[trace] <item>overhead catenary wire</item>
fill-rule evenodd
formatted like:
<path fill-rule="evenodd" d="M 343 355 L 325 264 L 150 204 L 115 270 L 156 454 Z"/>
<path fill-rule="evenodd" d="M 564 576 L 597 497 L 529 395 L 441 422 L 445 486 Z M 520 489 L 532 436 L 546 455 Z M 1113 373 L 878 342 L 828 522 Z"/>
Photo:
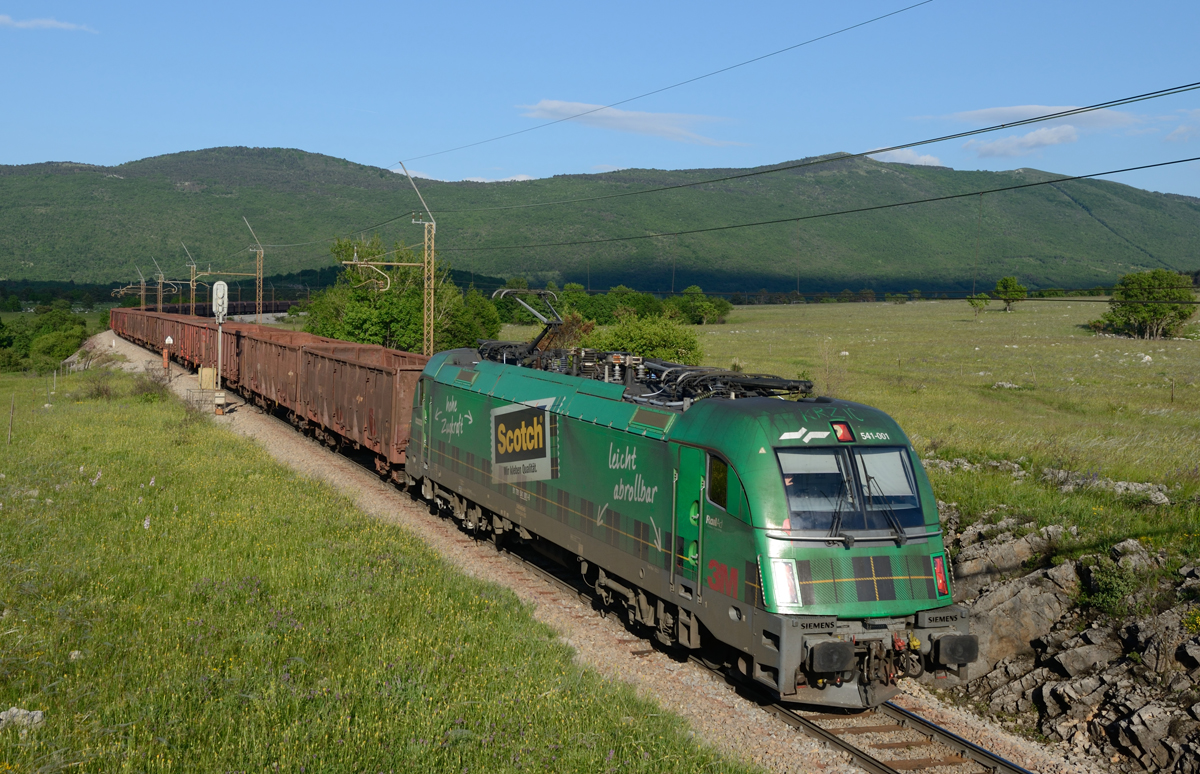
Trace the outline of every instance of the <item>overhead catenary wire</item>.
<path fill-rule="evenodd" d="M 477 247 L 443 248 L 443 252 L 477 252 L 600 244 L 682 236 L 772 225 L 891 209 L 900 207 L 954 200 L 987 194 L 998 193 L 1112 175 L 1197 161 L 1200 157 L 1186 158 L 1081 175 L 1059 177 L 1054 179 L 921 199 L 855 208 L 817 214 L 675 231 L 585 240 Z"/>
<path fill-rule="evenodd" d="M 917 141 L 849 154 L 838 154 L 800 162 L 696 181 L 605 195 L 514 205 L 453 210 L 438 210 L 442 213 L 476 212 L 521 209 L 589 202 L 656 193 L 759 176 L 919 147 L 1054 120 L 1059 120 L 1091 112 L 1118 107 L 1143 101 L 1180 94 L 1200 89 L 1200 81 L 1183 85 L 1081 107 L 1074 108 L 1024 119 Z"/>
<path fill-rule="evenodd" d="M 650 194 L 760 176 L 907 149 L 1045 122 L 1184 93 L 1200 89 L 1200 81 L 1172 87 L 1019 120 L 937 137 L 849 154 L 842 154 L 714 178 L 625 192 L 597 196 L 491 207 L 436 210 L 439 214 L 514 210 L 590 202 Z M 300 247 L 329 243 L 353 234 L 361 234 L 410 216 L 406 213 L 373 224 L 349 230 L 335 237 L 288 244 L 271 244 L 263 246 L 278 249 Z"/>
<path fill-rule="evenodd" d="M 402 161 L 409 162 L 441 155 L 483 145 L 541 129 L 622 105 L 708 78 L 851 31 L 908 11 L 933 2 L 933 0 L 923 0 L 914 4 L 796 44 L 663 87 L 576 114 L 505 134 L 443 150 L 407 158 Z M 403 163 L 398 161 L 393 167 Z"/>

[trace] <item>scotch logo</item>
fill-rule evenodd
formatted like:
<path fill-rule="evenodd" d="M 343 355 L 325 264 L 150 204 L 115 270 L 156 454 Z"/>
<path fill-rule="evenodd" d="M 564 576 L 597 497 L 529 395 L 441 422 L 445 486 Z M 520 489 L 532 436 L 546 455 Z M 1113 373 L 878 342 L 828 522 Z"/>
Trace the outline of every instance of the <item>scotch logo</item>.
<path fill-rule="evenodd" d="M 492 428 L 492 472 L 494 480 L 510 482 L 545 480 L 555 477 L 551 457 L 549 424 L 547 411 L 540 407 L 518 404 L 491 411 Z"/>
<path fill-rule="evenodd" d="M 521 412 L 515 412 L 505 415 L 503 420 L 497 418 L 496 435 L 496 462 L 512 462 L 544 456 L 545 445 L 543 412 L 539 409 L 528 409 Z"/>

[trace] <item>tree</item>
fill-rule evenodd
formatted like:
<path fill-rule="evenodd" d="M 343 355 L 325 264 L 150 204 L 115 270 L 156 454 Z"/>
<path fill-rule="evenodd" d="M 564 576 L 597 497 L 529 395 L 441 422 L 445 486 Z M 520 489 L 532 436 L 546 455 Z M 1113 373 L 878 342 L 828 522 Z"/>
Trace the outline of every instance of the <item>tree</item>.
<path fill-rule="evenodd" d="M 1195 306 L 1189 302 L 1195 301 L 1191 278 L 1165 269 L 1156 270 L 1125 275 L 1113 289 L 1109 310 L 1099 319 L 1089 324 L 1095 329 L 1146 339 L 1156 339 L 1175 336 L 1195 312 Z"/>
<path fill-rule="evenodd" d="M 1027 298 L 1027 288 L 1019 284 L 1016 277 L 1003 277 L 997 283 L 993 292 L 995 296 L 1004 302 L 1006 306 L 1004 311 L 1011 312 L 1014 304 L 1019 301 Z"/>
<path fill-rule="evenodd" d="M 986 293 L 981 293 L 976 295 L 971 295 L 967 297 L 967 301 L 974 311 L 976 321 L 978 321 L 980 312 L 993 300 Z"/>
<path fill-rule="evenodd" d="M 346 266 L 334 286 L 314 295 L 309 303 L 305 331 L 341 340 L 373 344 L 418 353 L 423 347 L 424 278 L 421 267 L 400 267 L 386 273 L 390 282 L 384 291 L 371 279 L 385 279 L 375 272 Z M 489 300 L 473 289 L 464 296 L 451 280 L 448 269 L 443 267 L 435 278 L 434 305 L 434 351 L 474 345 L 479 338 L 494 338 L 499 330 L 499 316 Z M 368 260 L 384 255 L 383 244 L 377 236 L 364 240 L 338 240 L 332 249 L 335 260 Z M 408 248 L 397 247 L 390 258 L 397 262 L 419 262 Z"/>
<path fill-rule="evenodd" d="M 703 357 L 703 353 L 694 330 L 673 319 L 664 317 L 640 318 L 633 314 L 627 314 L 618 319 L 616 323 L 608 328 L 595 330 L 583 338 L 585 346 L 605 351 L 627 352 L 647 358 L 656 358 L 688 365 L 699 365 Z"/>
<path fill-rule="evenodd" d="M 717 297 L 707 297 L 699 286 L 693 285 L 684 290 L 681 295 L 669 298 L 663 304 L 665 313 L 686 323 L 703 325 L 713 323 L 721 323 L 732 308 L 732 304 L 724 299 Z"/>

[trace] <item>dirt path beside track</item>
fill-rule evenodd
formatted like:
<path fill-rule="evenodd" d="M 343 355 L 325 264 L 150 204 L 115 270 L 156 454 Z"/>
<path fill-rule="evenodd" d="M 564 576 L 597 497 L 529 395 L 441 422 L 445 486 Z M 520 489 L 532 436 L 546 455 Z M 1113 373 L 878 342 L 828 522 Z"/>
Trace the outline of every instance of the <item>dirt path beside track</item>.
<path fill-rule="evenodd" d="M 561 640 L 575 649 L 579 662 L 612 679 L 630 682 L 644 696 L 687 719 L 697 737 L 731 756 L 776 772 L 859 772 L 844 754 L 832 752 L 736 695 L 729 687 L 698 666 L 673 660 L 634 636 L 612 617 L 603 618 L 575 595 L 562 590 L 527 570 L 518 559 L 497 552 L 491 543 L 471 540 L 450 521 L 431 516 L 425 507 L 349 459 L 296 432 L 288 424 L 237 401 L 233 412 L 212 419 L 238 434 L 253 439 L 280 462 L 306 477 L 327 483 L 349 498 L 362 512 L 408 530 L 465 573 L 507 587 L 534 609 L 535 617 L 560 633 Z M 1047 774 L 1083 774 L 1089 769 L 1069 763 L 1057 750 L 1016 737 L 963 710 L 943 704 L 921 686 L 912 685 L 898 703 L 1027 768 Z M 142 372 L 148 363 L 161 367 L 161 356 L 125 341 L 109 331 L 92 337 L 87 345 L 97 353 L 110 352 L 125 356 L 124 370 Z M 181 397 L 199 386 L 197 376 L 172 363 L 170 388 Z"/>

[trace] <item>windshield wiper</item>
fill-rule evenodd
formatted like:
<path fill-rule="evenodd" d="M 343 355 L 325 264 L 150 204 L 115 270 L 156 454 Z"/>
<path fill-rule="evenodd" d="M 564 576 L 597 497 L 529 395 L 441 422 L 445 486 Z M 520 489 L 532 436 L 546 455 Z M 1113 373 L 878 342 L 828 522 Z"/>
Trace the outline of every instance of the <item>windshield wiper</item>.
<path fill-rule="evenodd" d="M 835 505 L 829 536 L 832 539 L 840 538 L 843 542 L 846 548 L 852 548 L 856 539 L 851 535 L 841 535 L 841 528 L 843 504 L 846 500 L 847 482 L 843 480 L 843 485 L 840 490 Z"/>
<path fill-rule="evenodd" d="M 886 497 L 881 494 L 881 510 L 896 536 L 897 545 L 905 545 L 909 538 L 900 523 L 898 518 Z M 873 485 L 876 479 L 866 471 L 865 466 L 861 468 L 865 479 L 867 499 L 871 510 L 875 510 L 873 507 L 875 503 Z"/>

